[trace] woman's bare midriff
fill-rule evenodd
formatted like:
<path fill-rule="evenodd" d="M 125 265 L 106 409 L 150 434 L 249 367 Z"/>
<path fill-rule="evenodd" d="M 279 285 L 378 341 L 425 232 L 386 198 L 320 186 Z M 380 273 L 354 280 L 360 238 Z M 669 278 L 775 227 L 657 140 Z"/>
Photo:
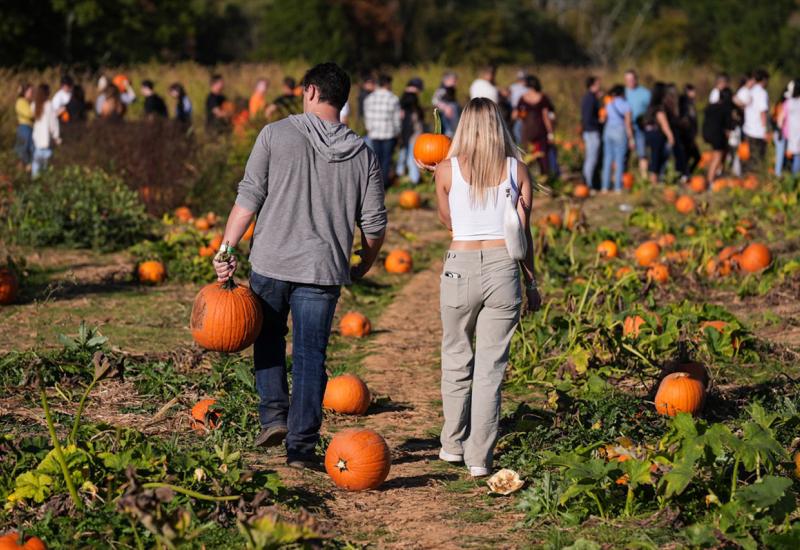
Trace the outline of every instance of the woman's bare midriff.
<path fill-rule="evenodd" d="M 495 248 L 502 248 L 506 246 L 504 239 L 497 239 L 493 240 L 462 241 L 453 240 L 449 248 L 451 250 L 479 250 Z"/>

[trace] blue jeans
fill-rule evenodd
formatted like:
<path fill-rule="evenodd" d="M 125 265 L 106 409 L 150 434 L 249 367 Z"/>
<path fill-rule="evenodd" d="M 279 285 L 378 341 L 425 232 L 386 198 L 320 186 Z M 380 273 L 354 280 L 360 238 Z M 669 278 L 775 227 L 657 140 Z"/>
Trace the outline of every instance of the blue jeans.
<path fill-rule="evenodd" d="M 777 177 L 781 176 L 785 159 L 787 145 L 787 141 L 783 136 L 781 132 L 774 132 L 775 155 L 775 165 L 774 170 Z"/>
<path fill-rule="evenodd" d="M 632 126 L 633 126 L 634 139 L 635 143 L 635 148 L 638 159 L 645 159 L 647 154 L 646 145 L 646 138 L 644 130 L 639 127 L 635 122 Z"/>
<path fill-rule="evenodd" d="M 607 125 L 604 129 L 603 142 L 603 159 L 601 189 L 604 191 L 608 191 L 610 187 L 610 180 L 611 176 L 612 162 L 615 164 L 615 191 L 622 191 L 622 176 L 625 166 L 625 157 L 627 149 L 627 138 L 623 126 L 611 126 Z"/>
<path fill-rule="evenodd" d="M 586 131 L 582 133 L 585 149 L 585 154 L 582 173 L 587 186 L 592 187 L 593 177 L 599 158 L 601 140 L 599 131 Z"/>
<path fill-rule="evenodd" d="M 395 138 L 389 139 L 370 139 L 371 147 L 375 153 L 380 166 L 384 182 L 384 187 L 388 187 L 390 180 L 392 157 L 396 142 Z"/>
<path fill-rule="evenodd" d="M 409 178 L 415 186 L 420 180 L 420 174 L 419 169 L 414 159 L 413 151 L 417 136 L 412 136 L 407 146 L 399 149 L 396 171 L 397 176 L 403 176 L 407 170 Z"/>
<path fill-rule="evenodd" d="M 522 125 L 523 127 L 522 119 L 517 118 L 514 122 L 512 126 L 512 131 L 514 139 L 517 144 L 520 144 L 522 140 Z"/>
<path fill-rule="evenodd" d="M 47 168 L 49 160 L 52 156 L 53 152 L 51 148 L 42 149 L 38 148 L 34 148 L 31 173 L 34 178 Z"/>
<path fill-rule="evenodd" d="M 27 166 L 27 165 L 31 164 L 34 148 L 32 138 L 32 126 L 25 124 L 20 124 L 17 126 L 16 137 L 15 151 L 22 163 Z"/>
<path fill-rule="evenodd" d="M 253 272 L 250 278 L 251 289 L 258 297 L 262 307 L 264 318 L 261 332 L 254 344 L 254 364 L 256 388 L 260 397 L 259 416 L 262 428 L 285 425 L 288 429 L 286 441 L 287 455 L 292 458 L 313 455 L 322 421 L 322 402 L 327 381 L 325 366 L 327 347 L 334 313 L 340 293 L 340 286 L 320 286 L 276 280 Z M 292 315 L 292 398 L 290 402 L 287 376 L 286 351 L 287 319 L 290 311 Z"/>
<path fill-rule="evenodd" d="M 799 173 L 800 173 L 800 154 L 795 154 L 792 158 L 792 175 L 795 176 Z"/>

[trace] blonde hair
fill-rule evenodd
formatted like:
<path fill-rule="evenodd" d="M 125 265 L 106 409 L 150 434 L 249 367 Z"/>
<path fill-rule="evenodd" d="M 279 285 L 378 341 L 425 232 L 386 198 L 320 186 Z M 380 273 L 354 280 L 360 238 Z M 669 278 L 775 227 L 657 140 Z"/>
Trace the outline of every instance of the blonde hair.
<path fill-rule="evenodd" d="M 486 98 L 473 98 L 466 106 L 461 116 L 449 150 L 447 158 L 464 157 L 470 169 L 470 196 L 474 204 L 485 204 L 488 189 L 500 184 L 506 169 L 506 157 L 512 157 L 522 162 L 521 151 L 516 145 L 505 123 L 495 102 Z"/>

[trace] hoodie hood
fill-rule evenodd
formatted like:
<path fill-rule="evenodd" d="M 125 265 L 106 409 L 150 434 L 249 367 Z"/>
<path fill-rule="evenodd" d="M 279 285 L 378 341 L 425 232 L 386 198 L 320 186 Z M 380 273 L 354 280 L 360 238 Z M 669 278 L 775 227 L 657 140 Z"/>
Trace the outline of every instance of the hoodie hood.
<path fill-rule="evenodd" d="M 340 162 L 348 160 L 357 155 L 365 146 L 364 140 L 342 123 L 325 121 L 312 114 L 305 113 L 297 115 L 290 115 L 289 119 L 293 126 L 309 140 L 315 150 L 322 155 L 330 162 Z"/>

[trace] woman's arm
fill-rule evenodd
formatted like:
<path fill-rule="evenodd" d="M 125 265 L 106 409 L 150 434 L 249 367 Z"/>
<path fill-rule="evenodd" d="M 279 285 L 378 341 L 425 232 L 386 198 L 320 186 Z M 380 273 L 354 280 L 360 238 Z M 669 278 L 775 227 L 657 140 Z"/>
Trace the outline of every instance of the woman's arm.
<path fill-rule="evenodd" d="M 553 126 L 553 122 L 550 117 L 550 111 L 546 106 L 542 110 L 542 114 L 544 125 L 547 131 L 548 137 L 548 141 L 552 141 L 553 134 L 554 130 Z"/>
<path fill-rule="evenodd" d="M 527 312 L 535 312 L 541 305 L 541 299 L 536 282 L 534 260 L 534 246 L 530 225 L 532 206 L 532 185 L 527 165 L 520 162 L 518 166 L 518 172 L 517 176 L 520 183 L 520 199 L 517 206 L 519 215 L 524 225 L 527 243 L 526 257 L 520 262 L 522 268 L 525 285 L 527 304 Z"/>
<path fill-rule="evenodd" d="M 667 138 L 668 142 L 672 147 L 675 143 L 674 136 L 669 126 L 668 120 L 666 115 L 663 111 L 656 112 L 656 120 L 659 125 L 661 130 Z"/>
<path fill-rule="evenodd" d="M 632 115 L 630 110 L 625 113 L 624 118 L 624 122 L 625 126 L 626 134 L 628 138 L 628 146 L 632 151 L 635 147 L 635 145 L 632 122 Z"/>
<path fill-rule="evenodd" d="M 451 215 L 449 205 L 449 192 L 451 185 L 451 162 L 448 158 L 436 165 L 434 174 L 438 214 L 439 220 L 447 229 L 452 231 Z"/>

